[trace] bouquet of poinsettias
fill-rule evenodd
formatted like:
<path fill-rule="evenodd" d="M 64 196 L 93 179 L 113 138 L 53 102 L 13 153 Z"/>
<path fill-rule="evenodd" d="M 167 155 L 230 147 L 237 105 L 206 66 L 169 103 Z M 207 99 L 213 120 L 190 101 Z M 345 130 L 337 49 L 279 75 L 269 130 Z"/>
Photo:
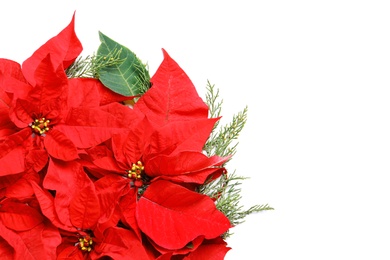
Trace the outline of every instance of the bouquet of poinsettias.
<path fill-rule="evenodd" d="M 241 178 L 227 172 L 226 164 L 235 152 L 235 146 L 229 146 L 237 136 L 245 122 L 246 110 L 235 116 L 232 123 L 218 130 L 220 103 L 216 103 L 217 95 L 210 84 L 206 103 L 201 99 L 189 78 L 173 59 L 163 50 L 164 59 L 152 78 L 147 68 L 130 50 L 100 33 L 101 44 L 96 54 L 81 59 L 82 46 L 75 33 L 73 16 L 69 25 L 35 51 L 22 65 L 12 60 L 0 58 L 0 259 L 215 259 L 223 259 L 230 248 L 225 240 L 231 228 L 241 222 L 246 215 L 271 208 L 265 205 L 243 210 L 237 203 L 240 198 L 237 180 Z"/>

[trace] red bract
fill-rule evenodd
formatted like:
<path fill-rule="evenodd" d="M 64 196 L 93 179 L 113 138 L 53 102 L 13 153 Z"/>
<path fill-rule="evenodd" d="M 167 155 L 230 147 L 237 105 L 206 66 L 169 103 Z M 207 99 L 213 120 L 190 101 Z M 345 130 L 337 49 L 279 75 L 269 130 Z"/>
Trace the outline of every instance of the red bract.
<path fill-rule="evenodd" d="M 152 259 L 148 255 L 145 249 L 134 233 L 130 230 L 118 227 L 112 227 L 105 230 L 105 232 L 96 236 L 83 235 L 83 236 L 64 233 L 62 234 L 63 240 L 57 251 L 57 259 L 89 259 L 93 260 L 98 259 L 112 259 L 125 260 L 129 259 L 140 260 L 148 260 Z"/>
<path fill-rule="evenodd" d="M 194 251 L 187 256 L 182 259 L 185 260 L 192 260 L 205 259 L 222 260 L 224 259 L 226 254 L 231 248 L 226 246 L 228 244 L 220 237 L 210 240 L 206 240 Z"/>
<path fill-rule="evenodd" d="M 118 133 L 125 127 L 128 122 L 119 121 L 113 113 L 125 113 L 129 111 L 126 107 L 113 104 L 107 104 L 110 94 L 109 90 L 104 91 L 101 83 L 95 79 L 84 79 L 80 78 L 68 79 L 64 71 L 76 58 L 82 48 L 74 32 L 74 19 L 71 23 L 59 34 L 48 41 L 23 63 L 23 68 L 14 62 L 7 60 L 0 60 L 0 97 L 3 101 L 0 107 L 0 117 L 4 118 L 0 140 L 0 162 L 4 162 L 4 166 L 0 171 L 0 175 L 8 175 L 23 172 L 27 167 L 32 167 L 36 171 L 41 170 L 46 164 L 49 156 L 60 160 L 69 161 L 79 158 L 79 149 L 89 148 L 109 139 L 113 133 Z M 100 105 L 110 106 L 103 109 Z M 116 100 L 118 95 L 112 95 Z M 4 111 L 8 109 L 8 116 Z"/>
<path fill-rule="evenodd" d="M 155 126 L 156 130 L 150 137 L 149 144 L 147 151 L 143 158 L 147 163 L 145 161 L 145 171 L 149 176 L 167 179 L 174 181 L 184 182 L 203 183 L 211 174 L 217 173 L 215 177 L 223 173 L 217 168 L 229 159 L 228 157 L 223 158 L 216 156 L 209 158 L 203 154 L 203 147 L 210 135 L 216 122 L 220 118 L 208 118 L 208 107 L 198 95 L 194 86 L 186 74 L 176 62 L 163 49 L 164 59 L 155 74 L 151 79 L 152 87 L 147 93 L 145 93 L 135 105 L 134 110 L 142 112 L 149 121 Z"/>
<path fill-rule="evenodd" d="M 163 61 L 154 75 L 151 79 L 152 88 L 144 94 L 140 100 L 136 103 L 135 108 L 145 114 L 152 123 L 158 126 L 162 126 L 170 122 L 208 118 L 208 107 L 205 103 L 199 96 L 193 84 L 187 75 L 180 67 L 168 54 L 164 49 L 163 51 L 164 57 Z"/>
<path fill-rule="evenodd" d="M 59 245 L 61 241 L 61 237 L 59 232 L 57 228 L 48 221 L 46 221 L 31 229 L 23 232 L 19 232 L 19 234 L 28 249 L 30 254 L 32 255 L 32 259 L 40 259 L 44 260 L 45 259 L 49 260 L 51 259 L 55 259 L 56 255 L 56 249 Z"/>
<path fill-rule="evenodd" d="M 147 234 L 155 243 L 167 249 L 173 250 L 180 249 L 196 238 L 201 236 L 207 239 L 218 237 L 227 231 L 231 226 L 229 220 L 221 212 L 217 210 L 213 201 L 207 196 L 191 191 L 176 184 L 166 181 L 156 181 L 150 185 L 137 204 L 136 217 L 141 230 Z"/>
<path fill-rule="evenodd" d="M 0 252 L 4 254 L 5 259 L 27 259 L 54 259 L 55 255 L 55 251 L 61 240 L 60 234 L 55 226 L 46 220 L 35 205 L 36 204 L 34 200 L 17 201 L 16 200 L 4 199 L 0 204 L 0 238 Z"/>
<path fill-rule="evenodd" d="M 28 81 L 31 85 L 35 85 L 35 81 L 37 80 L 36 72 L 33 68 L 37 68 L 41 62 L 47 55 L 49 53 L 51 54 L 51 58 L 54 68 L 63 67 L 61 68 L 66 68 L 70 66 L 80 54 L 83 48 L 74 30 L 75 18 L 74 14 L 69 25 L 60 32 L 57 36 L 50 39 L 46 43 L 36 50 L 32 56 L 23 62 L 23 75 Z"/>
<path fill-rule="evenodd" d="M 106 193 L 111 190 L 113 198 L 118 199 L 122 222 L 141 238 L 141 233 L 146 236 L 152 248 L 156 251 L 155 256 L 186 255 L 195 250 L 202 244 L 203 239 L 213 239 L 222 235 L 231 227 L 229 220 L 216 208 L 214 202 L 210 198 L 173 183 L 201 185 L 209 178 L 218 178 L 225 170 L 222 165 L 231 157 L 206 156 L 202 150 L 219 118 L 208 118 L 208 108 L 198 95 L 189 78 L 164 50 L 164 60 L 153 78 L 153 86 L 135 104 L 133 108 L 134 116 L 126 132 L 113 135 L 111 143 L 97 146 L 87 151 L 93 164 L 85 164 L 94 175 L 102 178 L 95 182 L 96 188 Z M 114 214 L 117 206 L 104 202 L 107 213 Z M 137 201 L 138 189 L 147 189 Z M 185 247 L 192 242 L 192 248 Z"/>
<path fill-rule="evenodd" d="M 49 164 L 50 172 L 55 174 L 46 177 L 43 186 L 47 189 L 43 189 L 37 183 L 31 182 L 43 213 L 60 231 L 63 240 L 61 244 L 58 248 L 58 259 L 96 259 L 103 256 L 112 256 L 116 259 L 125 259 L 130 253 L 139 259 L 147 259 L 140 257 L 146 254 L 142 246 L 140 238 L 131 230 L 117 227 L 120 218 L 119 211 L 120 213 L 119 202 L 121 197 L 126 195 L 129 191 L 128 182 L 119 176 L 109 176 L 99 179 L 93 184 L 91 180 L 83 170 L 81 166 L 77 161 L 69 162 L 63 162 L 55 160 L 51 160 Z M 55 197 L 51 194 L 48 190 L 55 190 Z M 62 173 L 59 177 L 55 177 L 59 171 Z M 124 241 L 118 240 L 120 236 Z M 119 180 L 111 177 L 116 177 L 120 178 Z"/>
<path fill-rule="evenodd" d="M 44 189 L 55 191 L 55 197 L 53 201 L 55 211 L 53 220 L 58 220 L 64 225 L 80 230 L 94 229 L 95 228 L 100 217 L 100 210 L 99 201 L 92 181 L 83 170 L 82 166 L 77 161 L 65 162 L 52 159 L 49 164 L 47 175 L 43 183 Z"/>
<path fill-rule="evenodd" d="M 11 229 L 15 231 L 24 231 L 29 230 L 33 228 L 43 222 L 43 217 L 38 210 L 28 205 L 28 204 L 10 200 L 6 200 L 0 203 L 0 219 L 4 225 Z"/>
<path fill-rule="evenodd" d="M 125 105 L 128 98 L 112 91 L 95 78 L 67 78 L 66 69 L 76 60 L 83 48 L 74 32 L 74 15 L 69 25 L 39 48 L 22 65 L 10 60 L 0 59 L 0 255 L 5 259 L 109 259 L 163 260 L 222 259 L 230 249 L 222 237 L 232 226 L 228 218 L 217 208 L 213 199 L 196 191 L 200 186 L 226 173 L 224 166 L 231 156 L 208 156 L 204 151 L 205 145 L 220 118 L 210 118 L 207 104 L 200 98 L 190 79 L 175 61 L 163 50 L 164 59 L 150 82 L 151 88 L 137 98 L 131 107 Z"/>
<path fill-rule="evenodd" d="M 107 256 L 113 259 L 124 260 L 146 260 L 150 259 L 146 250 L 141 242 L 133 231 L 126 229 L 118 227 L 113 227 L 107 229 L 104 233 L 104 239 L 96 246 L 94 250 L 91 254 L 91 259 L 99 259 L 100 257 Z"/>
<path fill-rule="evenodd" d="M 134 118 L 129 126 L 129 131 L 112 137 L 112 152 L 100 152 L 103 147 L 96 148 L 89 151 L 95 165 L 105 170 L 116 172 L 122 174 L 127 171 L 131 171 L 132 167 L 142 167 L 142 172 L 149 178 L 164 179 L 178 182 L 202 184 L 208 178 L 213 175 L 215 179 L 223 173 L 221 166 L 231 157 L 221 157 L 217 156 L 207 157 L 203 152 L 203 148 L 215 124 L 220 118 L 208 118 L 208 108 L 200 98 L 191 82 L 182 69 L 170 57 L 164 50 L 164 60 L 152 79 L 153 87 L 141 97 L 134 106 L 133 110 L 138 117 Z M 96 154 L 96 149 L 100 151 Z"/>

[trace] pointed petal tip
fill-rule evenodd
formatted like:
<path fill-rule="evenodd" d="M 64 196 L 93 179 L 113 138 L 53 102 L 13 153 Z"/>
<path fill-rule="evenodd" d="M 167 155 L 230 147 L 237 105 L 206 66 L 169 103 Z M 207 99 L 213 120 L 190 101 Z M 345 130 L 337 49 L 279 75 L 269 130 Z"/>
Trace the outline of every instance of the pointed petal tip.
<path fill-rule="evenodd" d="M 167 51 L 163 48 L 162 49 L 162 50 L 164 58 L 171 58 Z"/>

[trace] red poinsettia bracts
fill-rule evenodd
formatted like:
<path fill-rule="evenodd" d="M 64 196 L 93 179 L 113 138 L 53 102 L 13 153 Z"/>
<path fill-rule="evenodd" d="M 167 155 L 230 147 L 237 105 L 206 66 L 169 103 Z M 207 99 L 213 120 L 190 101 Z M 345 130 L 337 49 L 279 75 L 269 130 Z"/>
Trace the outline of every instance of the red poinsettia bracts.
<path fill-rule="evenodd" d="M 95 164 L 103 169 L 120 173 L 127 171 L 138 164 L 142 164 L 143 170 L 149 178 L 164 179 L 179 182 L 203 184 L 209 176 L 213 174 L 217 177 L 223 172 L 221 167 L 230 157 L 221 158 L 217 156 L 207 157 L 202 150 L 215 124 L 219 118 L 208 118 L 208 108 L 198 95 L 193 85 L 184 72 L 172 58 L 164 50 L 164 60 L 152 79 L 153 87 L 139 99 L 133 108 L 135 116 L 128 128 L 129 130 L 113 136 L 111 145 L 112 153 L 108 151 L 102 152 L 106 147 L 98 147 L 89 151 L 93 158 Z M 100 150 L 97 154 L 96 149 Z"/>
<path fill-rule="evenodd" d="M 71 22 L 57 35 L 49 40 L 39 48 L 21 65 L 11 60 L 0 59 L 0 255 L 5 259 L 101 259 L 174 260 L 209 259 L 222 259 L 229 250 L 223 236 L 232 226 L 228 218 L 217 208 L 213 199 L 197 191 L 200 186 L 226 173 L 224 165 L 231 157 L 206 156 L 204 147 L 219 118 L 209 118 L 208 106 L 199 96 L 190 79 L 175 61 L 163 50 L 164 60 L 149 82 L 151 87 L 144 94 L 127 97 L 112 91 L 96 78 L 69 78 L 65 72 L 81 53 L 82 46 L 74 31 L 74 15 Z M 132 101 L 130 106 L 125 105 L 128 100 Z"/>
<path fill-rule="evenodd" d="M 4 102 L 4 107 L 8 106 L 9 116 L 6 121 L 9 128 L 5 128 L 10 134 L 2 137 L 0 141 L 0 160 L 5 161 L 11 160 L 18 162 L 2 170 L 6 174 L 21 173 L 28 163 L 37 171 L 41 170 L 47 163 L 48 156 L 65 161 L 69 161 L 79 158 L 78 150 L 94 146 L 109 139 L 113 133 L 118 133 L 126 126 L 127 122 L 121 122 L 116 119 L 115 112 L 126 113 L 124 106 L 106 105 L 110 106 L 110 111 L 101 108 L 101 98 L 104 94 L 102 85 L 97 79 L 68 79 L 64 71 L 83 49 L 73 31 L 74 19 L 61 33 L 54 37 L 45 44 L 23 63 L 23 69 L 12 61 L 6 60 L 0 60 L 0 68 L 8 68 L 0 70 L 0 86 Z M 6 117 L 3 108 L 1 117 Z M 25 162 L 20 160 L 25 157 Z"/>
<path fill-rule="evenodd" d="M 140 228 L 153 242 L 166 249 L 174 250 L 182 248 L 195 239 L 201 237 L 208 239 L 216 238 L 225 232 L 231 227 L 228 219 L 221 212 L 216 209 L 212 200 L 206 196 L 189 190 L 179 185 L 166 181 L 160 180 L 151 184 L 138 202 L 137 206 L 136 215 L 137 221 Z"/>
<path fill-rule="evenodd" d="M 75 14 L 74 14 L 69 25 L 60 32 L 57 36 L 50 39 L 46 43 L 36 50 L 32 56 L 23 62 L 23 73 L 24 77 L 28 80 L 31 85 L 35 85 L 36 75 L 35 71 L 31 68 L 37 68 L 43 59 L 50 53 L 51 55 L 52 62 L 55 68 L 61 66 L 65 68 L 69 67 L 75 60 L 79 55 L 83 49 L 81 43 L 78 38 L 74 30 L 75 24 Z"/>
<path fill-rule="evenodd" d="M 54 167 L 56 171 L 60 169 L 62 173 L 66 176 L 65 170 L 78 172 L 77 179 L 70 180 L 68 177 L 63 188 L 56 191 L 55 197 L 49 192 L 36 183 L 31 183 L 43 214 L 54 226 L 58 228 L 62 239 L 61 243 L 57 249 L 57 259 L 97 259 L 104 256 L 110 256 L 114 259 L 129 259 L 130 254 L 134 256 L 134 259 L 149 259 L 139 237 L 130 229 L 117 226 L 120 218 L 119 211 L 109 211 L 108 204 L 115 203 L 120 195 L 124 193 L 118 186 L 110 186 L 112 193 L 108 191 L 107 187 L 104 189 L 105 184 L 98 180 L 95 186 L 77 161 L 72 163 L 72 167 L 68 167 L 69 163 L 52 160 L 49 167 Z M 65 179 L 54 180 L 47 178 L 45 182 L 60 182 L 64 183 Z M 67 186 L 74 187 L 70 190 Z"/>
<path fill-rule="evenodd" d="M 142 234 L 146 236 L 151 246 L 161 254 L 185 255 L 193 251 L 205 241 L 219 237 L 231 227 L 229 220 L 220 212 L 216 208 L 214 203 L 211 199 L 192 190 L 196 186 L 205 183 L 206 179 L 219 177 L 226 170 L 221 166 L 231 157 L 207 157 L 203 152 L 203 148 L 215 124 L 219 118 L 208 118 L 208 109 L 204 102 L 198 96 L 192 83 L 175 61 L 164 51 L 164 60 L 152 79 L 152 87 L 135 104 L 133 108 L 134 117 L 126 132 L 113 135 L 111 143 L 97 146 L 87 151 L 93 164 L 86 165 L 95 175 L 103 177 L 96 182 L 98 189 L 102 188 L 101 184 L 105 183 L 105 190 L 109 182 L 114 188 L 126 192 L 121 196 L 114 192 L 116 200 L 120 201 L 121 221 L 137 234 Z M 137 195 L 139 190 L 147 189 L 141 196 Z M 109 213 L 115 210 L 112 204 Z M 185 247 L 190 243 L 194 245 L 190 248 Z M 187 185 L 192 185 L 190 191 Z M 126 183 L 123 178 L 129 179 Z"/>

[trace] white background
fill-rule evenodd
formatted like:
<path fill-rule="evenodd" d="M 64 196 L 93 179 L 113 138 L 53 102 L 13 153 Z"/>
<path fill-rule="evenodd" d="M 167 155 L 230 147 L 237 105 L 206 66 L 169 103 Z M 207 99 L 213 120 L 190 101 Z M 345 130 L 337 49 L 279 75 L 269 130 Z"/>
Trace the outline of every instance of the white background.
<path fill-rule="evenodd" d="M 141 60 L 148 63 L 152 75 L 163 58 L 161 48 L 165 49 L 189 75 L 201 95 L 204 95 L 207 80 L 216 85 L 224 101 L 223 113 L 225 121 L 229 121 L 233 115 L 248 106 L 248 120 L 239 140 L 238 152 L 228 166 L 238 174 L 251 178 L 243 182 L 242 201 L 245 208 L 255 204 L 270 204 L 275 210 L 249 216 L 244 223 L 232 229 L 235 234 L 227 241 L 232 248 L 225 258 L 229 260 L 253 259 L 276 260 L 297 259 L 301 260 L 390 259 L 390 191 L 389 187 L 390 163 L 390 9 L 387 1 L 332 1 L 246 1 L 38 1 L 8 1 L 2 4 L 0 10 L 0 57 L 22 62 L 36 49 L 68 24 L 76 10 L 76 32 L 84 47 L 83 55 L 92 54 L 99 45 L 98 30 L 134 51 Z"/>

